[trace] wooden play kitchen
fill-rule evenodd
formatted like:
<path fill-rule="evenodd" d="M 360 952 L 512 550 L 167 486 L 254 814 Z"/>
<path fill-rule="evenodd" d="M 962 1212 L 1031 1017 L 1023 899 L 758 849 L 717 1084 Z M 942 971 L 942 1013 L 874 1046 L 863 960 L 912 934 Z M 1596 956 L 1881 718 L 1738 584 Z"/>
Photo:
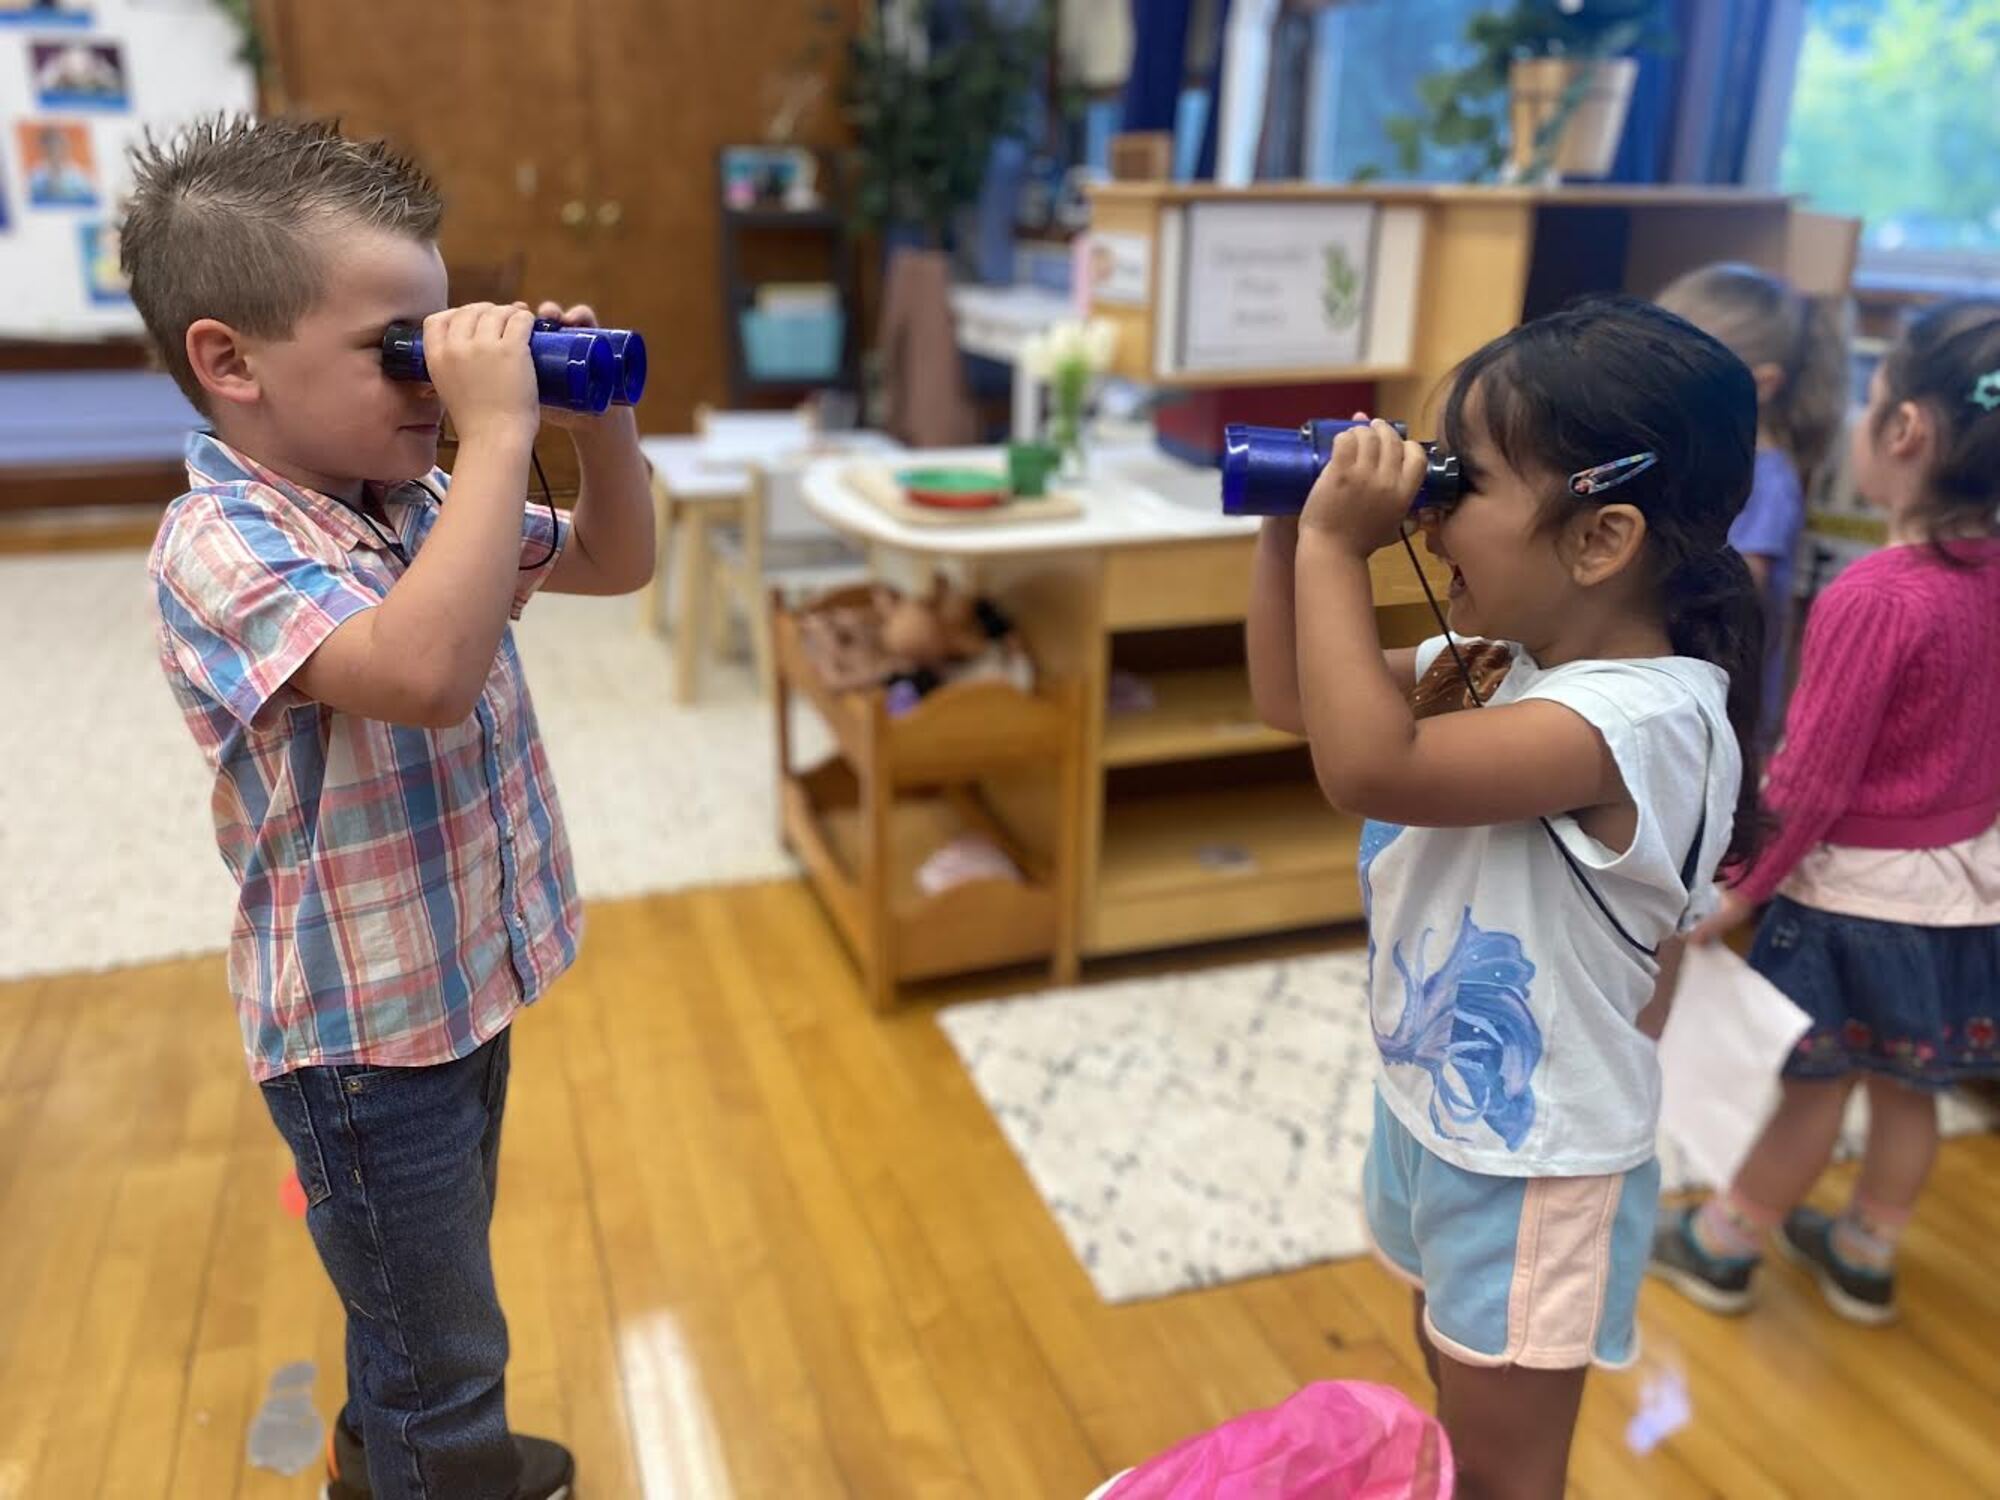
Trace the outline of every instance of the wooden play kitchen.
<path fill-rule="evenodd" d="M 917 586 L 940 571 L 1010 614 L 1040 668 L 1034 694 L 990 683 L 943 687 L 902 720 L 888 719 L 877 694 L 826 693 L 796 648 L 796 620 L 778 618 L 781 735 L 786 698 L 800 692 L 820 706 L 841 748 L 835 769 L 782 767 L 786 835 L 884 1004 L 898 981 L 1041 957 L 1060 978 L 1083 959 L 1358 919 L 1357 824 L 1324 804 L 1303 742 L 1259 724 L 1250 701 L 1242 644 L 1256 523 L 1220 514 L 1218 477 L 1140 445 L 1099 451 L 1071 515 L 1047 514 L 1019 501 L 1001 525 L 958 511 L 950 525 L 911 525 L 836 460 L 807 470 L 804 497 L 822 520 L 868 545 L 878 575 Z M 1119 323 L 1118 372 L 1165 387 L 1326 384 L 1328 416 L 1365 406 L 1429 436 L 1430 400 L 1457 360 L 1520 321 L 1591 290 L 1655 293 L 1674 275 L 1721 257 L 1790 272 L 1811 290 L 1843 290 L 1851 268 L 1851 224 L 1800 212 L 1784 197 L 1728 189 L 1214 188 L 1117 182 L 1094 190 L 1095 314 Z M 1040 874 L 1024 887 L 977 881 L 931 907 L 911 895 L 908 866 L 941 831 L 936 805 L 898 800 L 914 787 L 945 787 L 946 826 L 988 826 Z M 1399 546 L 1372 559 L 1378 625 L 1385 645 L 1415 643 L 1437 629 L 1408 556 Z M 1004 449 L 923 454 L 924 467 L 1007 469 Z M 1444 582 L 1419 546 L 1434 589 Z"/>

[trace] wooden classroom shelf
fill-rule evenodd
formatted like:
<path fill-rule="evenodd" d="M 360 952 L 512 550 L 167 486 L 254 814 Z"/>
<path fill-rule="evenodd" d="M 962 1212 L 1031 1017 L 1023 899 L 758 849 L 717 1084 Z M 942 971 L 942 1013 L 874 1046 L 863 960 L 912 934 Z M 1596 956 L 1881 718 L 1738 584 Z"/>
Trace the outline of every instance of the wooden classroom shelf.
<path fill-rule="evenodd" d="M 1219 757 L 1254 751 L 1288 749 L 1304 742 L 1297 736 L 1262 724 L 1252 703 L 1245 669 L 1235 666 L 1143 674 L 1156 699 L 1153 708 L 1107 714 L 1099 760 L 1107 768 Z"/>
<path fill-rule="evenodd" d="M 969 793 L 957 790 L 898 799 L 888 808 L 882 932 L 870 914 L 866 815 L 859 783 L 845 763 L 836 759 L 787 781 L 784 790 L 784 831 L 857 962 L 865 968 L 876 945 L 886 936 L 899 981 L 918 980 L 1031 961 L 1051 954 L 1061 928 L 1057 889 L 1050 866 L 1016 844 Z M 919 889 L 914 874 L 929 853 L 951 839 L 965 833 L 983 833 L 1006 850 L 1024 872 L 1024 880 L 973 880 L 932 896 Z"/>
<path fill-rule="evenodd" d="M 990 679 L 946 684 L 927 695 L 905 715 L 889 719 L 882 707 L 883 692 L 835 692 L 820 677 L 804 651 L 794 617 L 781 607 L 773 618 L 774 656 L 780 672 L 813 703 L 851 765 L 868 765 L 878 737 L 893 741 L 893 787 L 923 785 L 1059 756 L 1070 735 L 1060 699 L 1026 695 L 1007 682 Z M 855 604 L 868 598 L 869 589 L 857 586 L 826 595 L 815 607 Z"/>
<path fill-rule="evenodd" d="M 1411 376 L 1413 367 L 1407 363 L 1395 364 L 1362 364 L 1318 367 L 1302 372 L 1297 368 L 1257 369 L 1230 369 L 1225 380 L 1231 386 L 1297 385 L 1305 381 L 1316 383 L 1356 383 L 1403 379 Z M 1147 377 L 1147 383 L 1167 389 L 1212 389 L 1218 384 L 1218 375 L 1209 371 L 1152 372 Z"/>
<path fill-rule="evenodd" d="M 1363 910 L 1356 876 L 1360 823 L 1330 809 L 1316 785 L 1308 778 L 1294 782 L 1115 799 L 1105 805 L 1089 953 L 1101 954 L 1359 918 Z"/>
<path fill-rule="evenodd" d="M 796 618 L 775 592 L 771 599 L 782 833 L 860 967 L 872 1003 L 889 1007 L 901 983 L 1046 958 L 1058 984 L 1075 977 L 1076 860 L 1069 840 L 1025 838 L 981 796 L 986 777 L 1024 778 L 1045 784 L 1050 801 L 1072 822 L 1078 787 L 1077 683 L 1046 683 L 1032 694 L 997 679 L 952 683 L 936 689 L 905 714 L 891 717 L 882 688 L 834 692 L 803 648 Z M 1001 848 L 1022 872 L 1022 879 L 980 879 L 931 895 L 919 888 L 915 873 L 930 853 L 966 833 L 982 835 Z M 837 748 L 835 758 L 803 772 L 792 768 L 788 703 L 795 692 L 813 703 L 830 728 Z M 854 604 L 868 591 L 843 589 L 804 610 Z"/>

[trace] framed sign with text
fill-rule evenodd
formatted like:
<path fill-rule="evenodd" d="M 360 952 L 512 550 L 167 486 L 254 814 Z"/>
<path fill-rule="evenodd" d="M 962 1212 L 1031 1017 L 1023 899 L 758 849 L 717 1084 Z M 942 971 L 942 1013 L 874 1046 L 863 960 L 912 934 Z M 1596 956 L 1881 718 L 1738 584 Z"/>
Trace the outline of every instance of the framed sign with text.
<path fill-rule="evenodd" d="M 1367 202 L 1255 202 L 1190 204 L 1186 240 L 1181 368 L 1191 371 L 1314 369 L 1364 363 L 1378 207 Z"/>

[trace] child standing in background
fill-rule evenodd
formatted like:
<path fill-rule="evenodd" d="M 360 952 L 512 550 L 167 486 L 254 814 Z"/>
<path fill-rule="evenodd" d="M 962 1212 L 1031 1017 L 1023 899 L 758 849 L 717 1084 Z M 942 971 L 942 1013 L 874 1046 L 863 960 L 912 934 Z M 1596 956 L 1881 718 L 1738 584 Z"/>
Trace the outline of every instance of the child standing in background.
<path fill-rule="evenodd" d="M 1852 435 L 1856 487 L 1889 518 L 1890 546 L 1848 568 L 1815 602 L 1805 634 L 1800 681 L 1766 791 L 1779 826 L 1766 851 L 1738 875 L 1720 910 L 1694 936 L 1713 940 L 1774 895 L 1749 961 L 1811 1016 L 1811 1026 L 1785 1066 L 1780 1106 L 1726 1191 L 1661 1226 L 1652 1270 L 1701 1305 L 1728 1314 L 1748 1308 L 1766 1234 L 1812 1271 L 1833 1310 L 1857 1322 L 1885 1323 L 1895 1316 L 1893 1257 L 1932 1167 L 1937 1144 L 1936 1091 L 1959 1080 L 2000 1076 L 2000 640 L 2000 303 L 1950 303 L 1919 316 L 1872 379 L 1869 408 Z M 1831 1157 L 1849 1093 L 1858 1080 L 1867 1088 L 1870 1132 L 1853 1200 L 1838 1219 L 1799 1205 Z"/>
<path fill-rule="evenodd" d="M 1781 278 L 1742 263 L 1718 263 L 1684 274 L 1660 293 L 1659 303 L 1718 339 L 1750 367 L 1758 392 L 1758 442 L 1752 492 L 1729 534 L 1730 544 L 1744 556 L 1766 604 L 1763 740 L 1768 746 L 1783 723 L 1787 629 L 1793 563 L 1805 517 L 1805 495 L 1828 457 L 1846 414 L 1849 352 L 1844 307 L 1834 300 L 1806 297 Z"/>

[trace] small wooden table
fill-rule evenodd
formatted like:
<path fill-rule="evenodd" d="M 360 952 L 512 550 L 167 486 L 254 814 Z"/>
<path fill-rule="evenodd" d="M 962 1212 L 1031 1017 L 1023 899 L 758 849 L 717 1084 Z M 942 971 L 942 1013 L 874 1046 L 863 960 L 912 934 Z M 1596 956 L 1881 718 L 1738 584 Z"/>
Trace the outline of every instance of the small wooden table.
<path fill-rule="evenodd" d="M 742 553 L 733 572 L 744 581 L 734 600 L 749 627 L 760 677 L 768 691 L 773 676 L 763 593 L 763 531 L 766 524 L 765 489 L 773 473 L 798 468 L 805 460 L 797 454 L 775 454 L 766 462 L 715 463 L 699 435 L 642 437 L 639 445 L 652 466 L 656 521 L 655 573 L 641 599 L 642 619 L 655 630 L 667 626 L 673 637 L 675 699 L 684 702 L 696 696 L 705 634 L 717 632 L 731 597 L 717 585 L 716 544 L 725 531 L 741 535 Z M 877 432 L 828 434 L 822 441 L 846 454 L 870 453 L 888 456 L 902 451 L 899 443 Z M 671 622 L 663 617 L 671 606 Z"/>

